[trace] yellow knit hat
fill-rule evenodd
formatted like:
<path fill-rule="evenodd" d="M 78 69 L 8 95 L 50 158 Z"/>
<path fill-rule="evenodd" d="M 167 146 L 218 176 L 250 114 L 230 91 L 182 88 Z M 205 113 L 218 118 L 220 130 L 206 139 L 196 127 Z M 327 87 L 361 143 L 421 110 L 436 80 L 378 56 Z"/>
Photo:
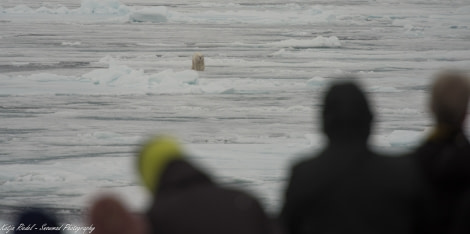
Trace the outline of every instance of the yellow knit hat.
<path fill-rule="evenodd" d="M 144 185 L 151 191 L 149 192 L 155 193 L 162 173 L 170 161 L 177 159 L 182 157 L 182 151 L 177 141 L 173 138 L 169 136 L 161 135 L 153 138 L 144 144 L 138 156 L 138 170 Z"/>

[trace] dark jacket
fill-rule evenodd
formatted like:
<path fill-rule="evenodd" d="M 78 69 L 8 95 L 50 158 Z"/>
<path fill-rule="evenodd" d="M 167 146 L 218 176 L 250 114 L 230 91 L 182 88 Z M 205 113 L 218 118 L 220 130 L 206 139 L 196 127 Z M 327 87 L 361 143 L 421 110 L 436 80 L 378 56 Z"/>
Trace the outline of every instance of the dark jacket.
<path fill-rule="evenodd" d="M 216 234 L 220 233 L 229 234 L 257 234 L 270 233 L 272 227 L 266 215 L 257 200 L 250 196 L 240 191 L 220 187 L 212 182 L 210 178 L 187 162 L 182 160 L 177 160 L 170 163 L 164 171 L 162 175 L 153 205 L 148 213 L 148 217 L 152 228 L 152 233 L 159 234 Z"/>
<path fill-rule="evenodd" d="M 468 215 L 470 206 L 468 205 L 470 193 L 470 144 L 464 133 L 460 130 L 452 131 L 446 130 L 442 131 L 439 127 L 433 135 L 415 151 L 414 156 L 423 170 L 425 176 L 431 184 L 437 199 L 437 209 L 439 216 L 439 221 L 435 223 L 435 229 L 442 233 L 451 233 L 451 229 L 455 233 L 469 233 L 467 228 L 467 232 L 460 231 L 462 228 L 455 230 L 454 223 L 460 219 L 460 215 Z"/>
<path fill-rule="evenodd" d="M 293 167 L 281 215 L 281 219 L 292 234 L 309 233 L 321 234 L 326 233 L 346 234 L 361 233 L 388 233 L 393 234 L 424 233 L 427 217 L 427 211 L 425 189 L 409 157 L 395 158 L 375 155 L 365 147 L 349 146 L 344 145 L 343 147 L 329 147 L 317 156 L 299 163 Z"/>
<path fill-rule="evenodd" d="M 286 228 L 292 234 L 322 234 L 326 233 L 343 234 L 375 234 L 379 233 L 402 234 L 423 232 L 423 218 L 426 211 L 424 185 L 410 157 L 390 157 L 380 156 L 372 152 L 366 143 L 370 133 L 373 116 L 364 93 L 354 83 L 335 84 L 326 94 L 323 109 L 323 130 L 329 141 L 324 150 L 317 155 L 310 155 L 308 159 L 295 165 L 292 169 L 283 207 L 280 217 Z"/>

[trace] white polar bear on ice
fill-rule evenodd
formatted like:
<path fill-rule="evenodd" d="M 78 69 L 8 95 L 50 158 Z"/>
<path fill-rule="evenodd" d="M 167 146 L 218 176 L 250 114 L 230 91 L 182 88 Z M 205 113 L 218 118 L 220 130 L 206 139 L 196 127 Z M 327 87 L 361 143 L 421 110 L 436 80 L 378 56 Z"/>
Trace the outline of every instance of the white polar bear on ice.
<path fill-rule="evenodd" d="M 205 67 L 204 61 L 204 57 L 201 53 L 195 52 L 192 58 L 192 69 L 198 71 L 204 71 Z"/>

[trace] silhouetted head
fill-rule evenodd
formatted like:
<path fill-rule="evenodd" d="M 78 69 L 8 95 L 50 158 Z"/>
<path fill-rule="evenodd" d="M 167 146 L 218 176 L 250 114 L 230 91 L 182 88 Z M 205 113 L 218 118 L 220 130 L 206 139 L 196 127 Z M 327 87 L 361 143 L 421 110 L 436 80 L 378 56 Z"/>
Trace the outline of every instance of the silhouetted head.
<path fill-rule="evenodd" d="M 15 232 L 13 233 L 28 233 L 32 234 L 39 233 L 62 233 L 62 231 L 56 227 L 60 227 L 55 217 L 51 214 L 50 214 L 45 210 L 38 208 L 30 208 L 20 214 L 17 220 Z M 45 224 L 50 229 L 41 230 L 39 229 Z"/>
<path fill-rule="evenodd" d="M 466 116 L 470 94 L 470 89 L 469 78 L 460 72 L 454 71 L 445 71 L 437 75 L 432 87 L 432 91 L 430 107 L 435 119 L 438 124 L 443 124 L 452 127 L 461 128 L 464 122 Z"/>
<path fill-rule="evenodd" d="M 324 105 L 322 114 L 323 120 L 323 130 L 331 142 L 346 141 L 355 141 L 353 142 L 361 141 L 366 142 L 370 133 L 373 116 L 365 95 L 359 86 L 352 82 L 343 82 L 333 84 L 327 92 L 324 98 Z"/>

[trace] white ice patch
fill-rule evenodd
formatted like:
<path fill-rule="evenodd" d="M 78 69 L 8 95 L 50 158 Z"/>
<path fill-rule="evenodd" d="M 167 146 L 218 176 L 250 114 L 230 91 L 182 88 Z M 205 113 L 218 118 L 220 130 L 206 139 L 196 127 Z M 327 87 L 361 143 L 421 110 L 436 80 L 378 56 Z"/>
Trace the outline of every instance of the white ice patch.
<path fill-rule="evenodd" d="M 117 0 L 82 0 L 81 5 L 81 6 L 78 11 L 79 12 L 83 14 L 125 14 L 129 13 L 129 11 L 128 7 Z"/>
<path fill-rule="evenodd" d="M 154 74 L 148 74 L 140 69 L 136 70 L 124 65 L 111 62 L 108 69 L 100 69 L 94 70 L 82 76 L 81 79 L 89 81 L 95 85 L 104 87 L 105 90 L 109 90 L 110 87 L 115 87 L 114 91 L 119 91 L 123 93 L 143 93 L 147 92 L 166 93 L 192 93 L 192 86 L 197 85 L 199 76 L 198 73 L 192 70 L 176 71 L 176 72 L 170 69 Z"/>
<path fill-rule="evenodd" d="M 327 80 L 325 78 L 316 76 L 317 77 L 314 77 L 307 81 L 307 86 L 314 87 L 323 87 L 327 82 Z"/>
<path fill-rule="evenodd" d="M 378 86 L 373 86 L 375 87 L 371 87 L 370 90 L 371 92 L 382 93 L 392 93 L 401 92 L 400 90 L 394 87 Z"/>
<path fill-rule="evenodd" d="M 334 36 L 328 37 L 319 36 L 315 38 L 307 40 L 291 39 L 281 41 L 277 42 L 268 43 L 268 45 L 273 46 L 281 47 L 306 48 L 330 48 L 341 47 L 341 43 L 339 39 L 338 38 Z"/>
<path fill-rule="evenodd" d="M 25 5 L 18 5 L 12 8 L 3 9 L 2 11 L 3 13 L 12 14 L 26 14 L 30 13 L 30 14 L 34 13 L 34 10 L 31 8 Z"/>
<path fill-rule="evenodd" d="M 43 183 L 47 183 L 62 182 L 66 180 L 66 178 L 62 176 L 58 176 L 45 174 L 36 172 L 32 172 L 30 173 L 24 174 L 17 177 L 14 181 L 17 182 L 29 182 L 36 183 L 38 182 Z"/>
<path fill-rule="evenodd" d="M 76 46 L 81 45 L 81 42 L 77 41 L 73 42 L 69 41 L 65 41 L 60 44 L 63 46 Z"/>
<path fill-rule="evenodd" d="M 131 85 L 129 86 L 135 87 L 140 85 L 144 87 L 149 80 L 144 79 L 144 70 L 135 70 L 129 67 L 124 65 L 110 64 L 108 69 L 100 69 L 94 70 L 84 75 L 81 77 L 90 80 L 93 84 L 97 85 L 116 86 Z"/>
<path fill-rule="evenodd" d="M 157 23 L 166 22 L 168 19 L 168 9 L 165 7 L 161 6 L 159 7 L 153 7 L 136 10 L 130 14 L 129 19 L 130 21 L 137 22 L 150 22 Z"/>
<path fill-rule="evenodd" d="M 51 9 L 46 7 L 41 7 L 34 11 L 31 8 L 31 12 L 35 12 L 41 14 L 67 14 L 71 11 L 69 9 L 63 6 L 61 6 L 55 9 Z"/>
<path fill-rule="evenodd" d="M 420 114 L 421 112 L 421 111 L 417 109 L 405 108 L 398 108 L 394 109 L 388 108 L 379 108 L 379 112 L 381 112 L 385 114 L 398 114 L 409 115 L 413 115 Z"/>
<path fill-rule="evenodd" d="M 156 74 L 150 75 L 149 79 L 150 83 L 150 90 L 156 89 L 160 93 L 195 93 L 193 92 L 199 93 L 197 88 L 199 76 L 197 72 L 192 70 L 188 70 L 177 72 L 173 72 L 175 71 L 171 70 L 166 70 Z"/>
<path fill-rule="evenodd" d="M 285 48 L 283 48 L 271 54 L 273 56 L 281 56 L 285 54 L 286 54 L 286 52 Z"/>
<path fill-rule="evenodd" d="M 113 132 L 105 131 L 97 131 L 95 132 L 82 134 L 78 134 L 76 138 L 73 139 L 78 142 L 75 143 L 78 144 L 90 145 L 94 143 L 98 142 L 103 145 L 108 144 L 131 144 L 138 143 L 140 139 L 140 137 L 136 136 L 129 136 Z"/>
<path fill-rule="evenodd" d="M 114 87 L 121 90 L 125 93 L 139 93 L 146 92 L 169 93 L 191 93 L 191 86 L 197 85 L 199 77 L 198 73 L 192 70 L 176 71 L 176 72 L 170 69 L 154 74 L 149 74 L 140 69 L 137 70 L 121 64 L 115 59 L 109 56 L 100 59 L 100 63 L 108 63 L 110 68 L 104 69 L 100 69 L 94 70 L 82 76 L 81 79 L 89 80 L 94 84 L 98 86 L 110 87 Z"/>
<path fill-rule="evenodd" d="M 407 147 L 414 146 L 421 142 L 424 136 L 424 133 L 422 132 L 413 131 L 409 130 L 394 130 L 388 137 L 388 141 L 391 146 L 394 147 Z"/>

